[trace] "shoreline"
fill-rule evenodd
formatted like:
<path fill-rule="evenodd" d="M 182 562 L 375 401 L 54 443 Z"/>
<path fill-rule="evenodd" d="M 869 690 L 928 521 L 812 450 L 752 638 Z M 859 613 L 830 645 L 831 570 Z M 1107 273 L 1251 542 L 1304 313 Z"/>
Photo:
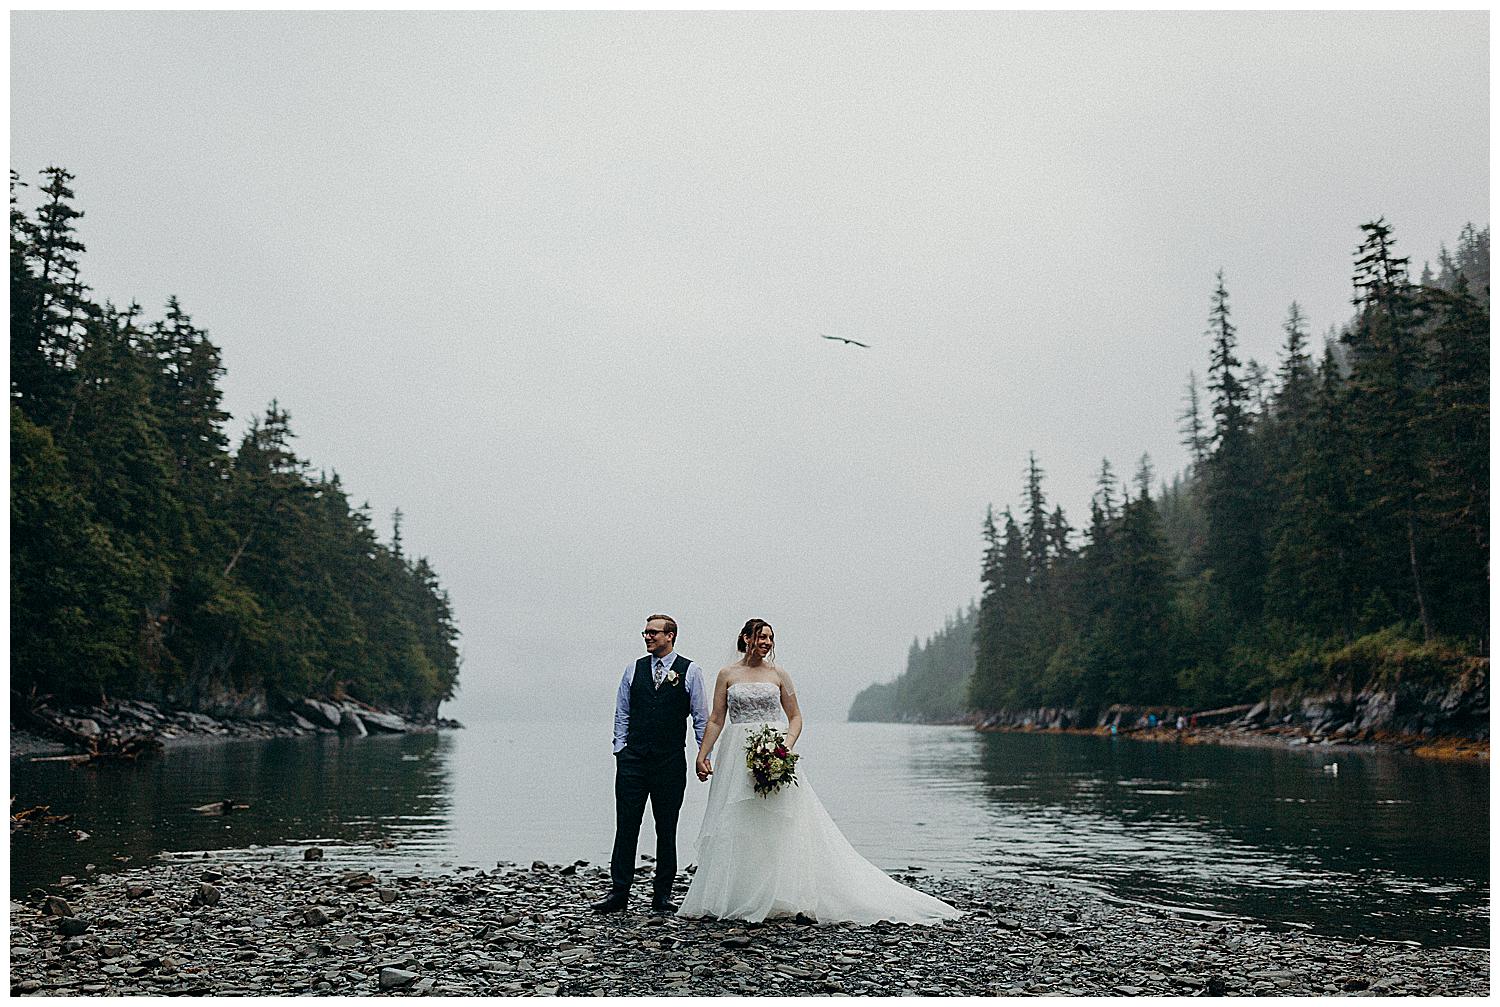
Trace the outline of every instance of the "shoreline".
<path fill-rule="evenodd" d="M 1003 723 L 987 724 L 974 714 L 961 717 L 927 720 L 847 721 L 851 723 L 880 723 L 934 726 L 968 727 L 978 733 L 1055 734 L 1120 738 L 1135 741 L 1197 745 L 1299 749 L 1330 752 L 1342 751 L 1399 753 L 1421 758 L 1449 761 L 1488 762 L 1490 757 L 1490 741 L 1450 735 L 1416 735 L 1393 732 L 1372 732 L 1371 736 L 1357 739 L 1334 735 L 1326 735 L 1295 726 L 1281 724 L 1268 727 L 1250 727 L 1239 725 L 1188 727 L 1180 731 L 1169 725 L 1123 729 L 1112 734 L 1109 727 L 1058 726 L 1047 724 Z"/>
<path fill-rule="evenodd" d="M 347 700 L 339 704 L 304 699 L 300 706 L 282 711 L 279 716 L 219 716 L 137 700 L 115 700 L 100 706 L 48 708 L 18 718 L 13 709 L 10 724 L 10 759 L 81 761 L 139 757 L 155 749 L 168 749 L 215 741 L 342 735 L 427 733 L 463 727 L 459 722 L 443 717 L 417 718 Z"/>
<path fill-rule="evenodd" d="M 1431 737 L 1386 733 L 1362 740 L 1320 736 L 1295 727 L 1281 726 L 1265 729 L 1218 727 L 1185 728 L 1181 732 L 1169 726 L 1124 730 L 1112 735 L 1108 727 L 1089 727 L 985 726 L 973 725 L 975 731 L 982 733 L 1043 733 L 1114 737 L 1137 741 L 1194 745 L 1296 749 L 1331 752 L 1343 751 L 1400 753 L 1422 758 L 1456 761 L 1489 762 L 1489 741 L 1459 737 Z"/>
<path fill-rule="evenodd" d="M 11 904 L 11 990 L 13 994 L 424 995 L 1036 995 L 1488 995 L 1488 949 L 1423 947 L 1317 935 L 1245 921 L 1205 920 L 1150 907 L 1124 906 L 1084 891 L 1022 880 L 983 881 L 892 875 L 966 910 L 963 918 L 933 926 L 816 924 L 784 919 L 758 924 L 650 916 L 640 890 L 625 913 L 599 916 L 587 907 L 609 887 L 607 867 L 586 864 L 501 864 L 491 871 L 456 868 L 439 875 L 342 867 L 317 855 L 282 849 L 293 860 L 241 860 L 185 853 L 114 873 L 62 881 Z M 679 873 L 678 897 L 690 878 Z"/>

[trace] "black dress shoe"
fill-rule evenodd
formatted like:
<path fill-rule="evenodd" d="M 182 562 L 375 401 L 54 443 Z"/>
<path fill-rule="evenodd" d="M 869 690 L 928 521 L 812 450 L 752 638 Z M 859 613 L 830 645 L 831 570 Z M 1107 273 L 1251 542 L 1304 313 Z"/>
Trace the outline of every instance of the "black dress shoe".
<path fill-rule="evenodd" d="M 628 897 L 626 893 L 618 892 L 613 892 L 601 901 L 592 904 L 591 909 L 597 913 L 610 913 L 623 911 L 627 906 Z"/>
<path fill-rule="evenodd" d="M 678 910 L 678 905 L 667 899 L 653 899 L 652 908 L 653 913 L 661 915 L 668 915 L 675 914 Z"/>

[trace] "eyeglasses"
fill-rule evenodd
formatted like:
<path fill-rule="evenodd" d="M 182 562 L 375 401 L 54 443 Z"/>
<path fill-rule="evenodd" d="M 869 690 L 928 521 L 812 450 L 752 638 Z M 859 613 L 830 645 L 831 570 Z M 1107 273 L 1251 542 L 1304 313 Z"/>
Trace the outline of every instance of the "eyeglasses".
<path fill-rule="evenodd" d="M 660 635 L 665 635 L 668 631 L 664 630 L 645 630 L 640 634 L 645 638 L 651 638 Z"/>

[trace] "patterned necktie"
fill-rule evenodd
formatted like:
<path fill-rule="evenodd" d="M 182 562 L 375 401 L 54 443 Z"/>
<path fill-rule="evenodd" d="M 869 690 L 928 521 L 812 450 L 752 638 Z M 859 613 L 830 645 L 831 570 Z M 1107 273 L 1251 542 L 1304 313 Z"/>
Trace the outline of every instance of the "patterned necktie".
<path fill-rule="evenodd" d="M 658 658 L 655 662 L 653 674 L 656 687 L 660 689 L 664 676 L 664 662 Z"/>

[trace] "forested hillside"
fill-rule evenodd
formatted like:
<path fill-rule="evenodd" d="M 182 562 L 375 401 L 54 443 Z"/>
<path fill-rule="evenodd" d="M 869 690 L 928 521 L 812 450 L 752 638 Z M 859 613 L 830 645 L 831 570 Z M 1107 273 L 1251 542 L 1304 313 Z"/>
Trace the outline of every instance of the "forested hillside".
<path fill-rule="evenodd" d="M 974 664 L 964 703 L 971 711 L 1063 706 L 1094 711 L 1109 703 L 1215 705 L 1252 700 L 1281 685 L 1359 687 L 1378 677 L 1453 678 L 1488 649 L 1489 231 L 1468 227 L 1414 283 L 1387 223 L 1366 223 L 1352 269 L 1354 318 L 1315 347 L 1299 305 L 1287 309 L 1280 358 L 1273 369 L 1241 357 L 1227 281 L 1221 273 L 1209 298 L 1206 380 L 1189 374 L 1181 420 L 1191 466 L 1163 486 L 1144 456 L 1127 479 L 1104 460 L 1086 524 L 1080 531 L 1047 499 L 1040 461 L 1029 459 L 1018 506 L 984 516 L 981 597 L 974 630 Z M 915 649 L 906 676 L 861 694 L 855 709 L 872 710 L 890 696 L 895 719 L 926 713 L 893 702 L 895 686 L 913 697 L 929 693 Z"/>
<path fill-rule="evenodd" d="M 352 507 L 338 476 L 315 471 L 293 451 L 289 415 L 274 402 L 232 448 L 221 403 L 219 350 L 173 298 L 162 319 L 147 321 L 138 305 L 96 304 L 81 278 L 78 217 L 67 171 L 44 170 L 38 210 L 28 214 L 17 199 L 24 182 L 11 174 L 11 683 L 14 698 L 46 693 L 81 702 L 129 695 L 192 703 L 197 695 L 265 689 L 274 696 L 342 696 L 431 714 L 452 693 L 458 673 L 457 632 L 447 596 L 427 561 L 404 554 L 398 527 L 391 543 L 378 542 L 367 507 Z"/>
<path fill-rule="evenodd" d="M 924 641 L 913 640 L 904 672 L 891 682 L 873 684 L 856 695 L 848 715 L 849 721 L 892 721 L 899 720 L 942 721 L 960 717 L 967 708 L 967 689 L 974 667 L 974 633 L 978 611 L 973 604 L 948 619 L 943 627 Z"/>

